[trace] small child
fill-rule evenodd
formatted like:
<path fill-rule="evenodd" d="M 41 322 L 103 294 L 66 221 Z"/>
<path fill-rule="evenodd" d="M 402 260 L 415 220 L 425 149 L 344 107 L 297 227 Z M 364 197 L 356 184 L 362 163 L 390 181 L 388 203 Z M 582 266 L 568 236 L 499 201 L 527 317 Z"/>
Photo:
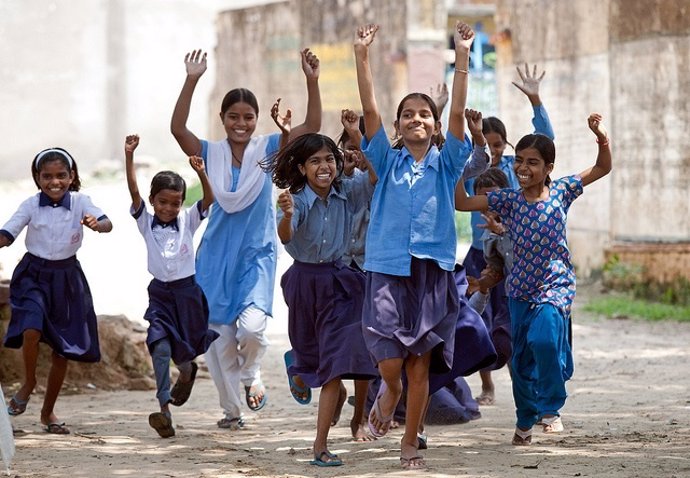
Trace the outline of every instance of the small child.
<path fill-rule="evenodd" d="M 578 174 L 552 181 L 549 176 L 553 169 L 555 160 L 555 149 L 552 139 L 540 134 L 533 134 L 523 137 L 515 147 L 516 153 L 514 168 L 521 189 L 504 189 L 469 198 L 461 182 L 456 193 L 456 206 L 459 210 L 495 212 L 500 216 L 513 242 L 513 266 L 507 282 L 513 351 L 511 370 L 517 421 L 512 443 L 517 446 L 531 444 L 532 427 L 538 423 L 547 434 L 564 430 L 559 411 L 567 397 L 565 383 L 572 376 L 573 364 L 570 340 L 570 311 L 575 292 L 575 276 L 566 239 L 566 218 L 570 205 L 582 192 L 584 187 L 608 174 L 612 163 L 608 137 L 600 114 L 592 113 L 588 119 L 588 125 L 597 138 L 598 153 L 595 165 Z"/>
<path fill-rule="evenodd" d="M 38 153 L 31 164 L 32 177 L 40 192 L 24 201 L 16 212 L 0 231 L 0 247 L 9 246 L 26 226 L 27 232 L 25 241 L 27 252 L 14 270 L 10 285 L 11 318 L 4 343 L 7 348 L 22 348 L 24 361 L 25 381 L 9 402 L 7 412 L 14 417 L 25 412 L 30 397 L 36 385 L 36 368 L 40 341 L 48 344 L 54 350 L 40 419 L 46 433 L 67 434 L 71 431 L 55 416 L 54 407 L 66 374 L 68 360 L 96 362 L 100 360 L 97 321 L 90 289 L 76 254 L 82 243 L 84 226 L 100 233 L 111 232 L 112 224 L 99 208 L 93 205 L 89 197 L 78 192 L 81 186 L 76 162 L 68 152 L 61 148 L 49 148 Z"/>
<path fill-rule="evenodd" d="M 271 166 L 274 183 L 281 188 L 290 188 L 280 194 L 278 201 L 279 211 L 278 235 L 295 262 L 282 277 L 281 284 L 289 312 L 288 328 L 294 361 L 288 369 L 289 376 L 298 375 L 303 383 L 310 388 L 322 387 L 319 402 L 316 436 L 311 464 L 319 466 L 338 466 L 344 463 L 327 449 L 327 438 L 339 399 L 341 379 L 368 380 L 376 376 L 376 371 L 369 357 L 362 334 L 361 314 L 365 282 L 363 273 L 350 268 L 341 261 L 352 226 L 352 216 L 367 205 L 373 191 L 373 186 L 368 175 L 361 175 L 343 182 L 338 178 L 343 166 L 343 156 L 333 141 L 325 136 L 313 133 L 304 135 L 292 141 L 278 153 Z"/>
<path fill-rule="evenodd" d="M 148 270 L 154 277 L 148 288 L 149 305 L 144 317 L 149 323 L 147 343 L 152 359 L 157 385 L 157 396 L 161 411 L 149 414 L 149 424 L 164 439 L 175 435 L 169 404 L 180 406 L 187 401 L 191 393 L 198 367 L 193 359 L 206 352 L 211 342 L 219 336 L 208 328 L 208 308 L 205 296 L 195 280 L 195 259 L 193 247 L 193 234 L 207 214 L 213 198 L 202 158 L 194 156 L 189 158 L 190 164 L 197 174 L 202 186 L 203 198 L 188 209 L 181 210 L 185 198 L 186 186 L 183 178 L 171 171 L 163 171 L 156 174 L 152 180 L 149 199 L 155 215 L 149 213 L 139 192 L 134 166 L 134 152 L 139 144 L 139 136 L 130 134 L 125 141 L 126 176 L 132 203 L 130 210 L 146 243 L 148 256 Z M 169 367 L 171 358 L 179 370 L 179 377 L 171 392 Z"/>

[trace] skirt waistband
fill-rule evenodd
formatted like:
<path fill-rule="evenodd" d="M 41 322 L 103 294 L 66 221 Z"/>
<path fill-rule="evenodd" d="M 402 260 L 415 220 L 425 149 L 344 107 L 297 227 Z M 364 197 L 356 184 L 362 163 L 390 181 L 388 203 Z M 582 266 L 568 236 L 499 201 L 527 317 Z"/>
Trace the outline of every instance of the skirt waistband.
<path fill-rule="evenodd" d="M 152 283 L 161 288 L 174 289 L 184 288 L 196 285 L 195 274 L 190 276 L 176 280 L 167 282 L 159 280 L 155 278 L 152 281 Z"/>
<path fill-rule="evenodd" d="M 39 257 L 27 252 L 26 256 L 31 264 L 38 265 L 42 267 L 51 268 L 62 268 L 73 265 L 77 263 L 76 255 L 74 255 L 65 259 L 57 260 L 52 260 L 46 259 Z"/>
<path fill-rule="evenodd" d="M 330 262 L 310 263 L 302 262 L 295 260 L 292 267 L 296 268 L 295 269 L 307 272 L 324 272 L 328 270 L 337 269 L 342 269 L 346 267 L 344 263 L 340 260 Z"/>

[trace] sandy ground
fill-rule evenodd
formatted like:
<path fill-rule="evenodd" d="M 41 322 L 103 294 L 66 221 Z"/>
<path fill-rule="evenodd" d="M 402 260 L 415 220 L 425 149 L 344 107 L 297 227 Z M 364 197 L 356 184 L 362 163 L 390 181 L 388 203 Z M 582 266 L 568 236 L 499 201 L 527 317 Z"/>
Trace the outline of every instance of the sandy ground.
<path fill-rule="evenodd" d="M 481 409 L 482 418 L 463 425 L 428 426 L 429 450 L 424 453 L 430 468 L 426 476 L 515 477 L 566 476 L 650 477 L 690 477 L 690 403 L 689 382 L 690 324 L 660 323 L 598 319 L 579 311 L 588 291 L 582 289 L 576 303 L 574 334 L 576 371 L 568 386 L 570 397 L 562 412 L 566 431 L 558 435 L 535 434 L 531 448 L 517 448 L 510 445 L 514 421 L 510 380 L 505 368 L 495 374 L 498 403 Z M 41 396 L 34 396 L 25 414 L 12 420 L 21 433 L 16 437 L 17 451 L 11 477 L 99 477 L 122 476 L 142 477 L 345 476 L 410 476 L 413 472 L 401 472 L 398 459 L 401 430 L 393 430 L 385 438 L 369 443 L 352 443 L 348 425 L 352 408 L 345 404 L 343 419 L 331 432 L 330 449 L 342 457 L 346 466 L 328 469 L 309 466 L 314 435 L 317 395 L 311 405 L 301 406 L 290 397 L 281 356 L 287 346 L 285 306 L 279 297 L 269 333 L 272 344 L 264 360 L 263 372 L 270 403 L 259 413 L 245 412 L 246 428 L 235 432 L 218 429 L 215 423 L 221 417 L 215 388 L 208 375 L 201 372 L 189 403 L 173 412 L 178 435 L 163 441 L 148 427 L 147 415 L 156 409 L 155 392 L 106 392 L 95 390 L 59 398 L 57 412 L 74 433 L 64 436 L 43 434 L 38 419 Z M 124 313 L 133 318 L 140 317 L 145 306 L 145 286 L 149 281 L 143 260 L 143 245 L 127 212 L 127 198 L 123 183 L 91 195 L 112 217 L 117 229 L 106 237 L 87 237 L 80 256 L 92 285 L 98 313 Z M 0 252 L 6 278 L 23 249 L 17 245 Z M 6 189 L 11 198 L 3 203 L 2 217 L 6 219 L 26 193 Z M 480 390 L 478 376 L 467 379 L 474 390 Z M 279 268 L 284 268 L 287 262 L 284 257 Z"/>

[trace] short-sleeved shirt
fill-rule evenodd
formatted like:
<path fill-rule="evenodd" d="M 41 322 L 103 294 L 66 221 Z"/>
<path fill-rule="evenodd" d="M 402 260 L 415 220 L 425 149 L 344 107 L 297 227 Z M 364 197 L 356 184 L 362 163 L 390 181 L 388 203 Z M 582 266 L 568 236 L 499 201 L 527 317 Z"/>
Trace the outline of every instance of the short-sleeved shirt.
<path fill-rule="evenodd" d="M 12 241 L 27 227 L 25 243 L 28 252 L 38 257 L 49 260 L 61 260 L 74 256 L 81 246 L 83 238 L 83 226 L 81 222 L 85 215 L 88 214 L 101 220 L 106 218 L 102 210 L 94 205 L 88 196 L 78 192 L 68 191 L 59 202 L 54 202 L 43 192 L 38 193 L 22 202 L 18 209 L 3 227 L 0 233 Z"/>
<path fill-rule="evenodd" d="M 546 200 L 533 203 L 527 202 L 520 190 L 505 189 L 488 193 L 489 210 L 499 214 L 507 227 L 513 244 L 513 265 L 510 276 L 506 283 L 509 297 L 520 300 L 536 303 L 550 303 L 568 313 L 575 294 L 575 276 L 566 239 L 566 223 L 567 213 L 571 204 L 583 191 L 582 182 L 580 176 L 569 176 L 553 181 L 549 187 L 549 196 Z"/>
<path fill-rule="evenodd" d="M 346 250 L 352 230 L 354 214 L 367 207 L 374 189 L 367 174 L 361 174 L 352 179 L 342 181 L 338 190 L 332 186 L 326 200 L 321 199 L 307 184 L 301 191 L 293 195 L 294 209 L 292 220 L 293 237 L 285 245 L 286 250 L 296 261 L 310 263 L 332 262 L 341 259 Z M 279 209 L 278 220 L 282 220 L 283 212 Z"/>
<path fill-rule="evenodd" d="M 199 201 L 192 206 L 180 212 L 174 224 L 163 224 L 158 221 L 156 216 L 150 214 L 142 200 L 139 208 L 136 212 L 130 207 L 130 214 L 136 219 L 138 228 L 146 243 L 148 260 L 148 271 L 157 279 L 164 282 L 169 282 L 195 275 L 195 257 L 193 243 L 193 235 L 205 217 L 207 212 L 201 212 L 202 202 Z"/>
<path fill-rule="evenodd" d="M 454 220 L 454 189 L 472 149 L 468 136 L 461 141 L 449 132 L 444 145 L 440 152 L 435 145 L 431 147 L 422 161 L 417 163 L 406 147 L 395 149 L 391 147 L 382 125 L 371 139 L 363 138 L 362 149 L 374 168 L 379 178 L 372 199 L 370 221 L 366 243 L 365 270 L 399 276 L 410 276 L 412 257 L 434 260 L 442 270 L 452 271 L 455 265 L 456 247 L 456 236 Z"/>

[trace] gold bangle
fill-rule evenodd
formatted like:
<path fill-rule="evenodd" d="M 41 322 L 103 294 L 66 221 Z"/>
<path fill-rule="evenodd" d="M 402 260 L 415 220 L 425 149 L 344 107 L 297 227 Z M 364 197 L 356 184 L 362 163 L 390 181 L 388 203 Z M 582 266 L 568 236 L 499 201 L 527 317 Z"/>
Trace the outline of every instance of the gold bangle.
<path fill-rule="evenodd" d="M 468 74 L 468 70 L 466 69 L 455 68 L 455 72 L 461 73 Z"/>

